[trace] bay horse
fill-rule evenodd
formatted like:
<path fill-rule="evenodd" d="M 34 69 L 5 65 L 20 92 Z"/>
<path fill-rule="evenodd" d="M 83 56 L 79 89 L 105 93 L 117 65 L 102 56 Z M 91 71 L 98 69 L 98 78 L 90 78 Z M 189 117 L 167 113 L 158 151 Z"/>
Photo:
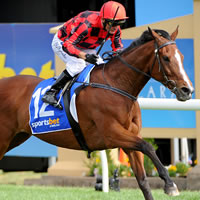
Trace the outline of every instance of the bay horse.
<path fill-rule="evenodd" d="M 168 32 L 161 30 L 154 30 L 148 29 L 144 33 L 119 55 L 117 55 L 105 64 L 95 67 L 91 73 L 90 83 L 97 83 L 111 86 L 125 92 L 125 95 L 105 89 L 89 86 L 80 91 L 76 103 L 79 123 L 85 139 L 88 146 L 92 151 L 116 148 L 121 148 L 125 151 L 129 158 L 131 166 L 140 187 L 146 200 L 152 200 L 153 198 L 147 179 L 143 163 L 143 154 L 146 154 L 153 162 L 161 179 L 165 181 L 164 191 L 169 195 L 179 195 L 177 187 L 169 176 L 167 171 L 158 158 L 153 147 L 149 143 L 142 139 L 140 132 L 142 126 L 141 119 L 141 113 L 137 98 L 140 92 L 151 77 L 163 84 L 173 92 L 178 100 L 183 101 L 189 100 L 194 90 L 192 84 L 183 68 L 183 56 L 177 47 L 175 41 L 178 31 L 178 27 L 170 36 Z M 8 151 L 23 143 L 32 135 L 29 123 L 29 105 L 32 94 L 37 84 L 44 79 L 35 76 L 21 75 L 5 78 L 0 80 L 0 120 L 1 124 L 0 139 L 0 159 Z M 55 132 L 33 135 L 44 141 L 57 146 L 71 149 L 82 150 L 71 129 L 64 131 Z"/>

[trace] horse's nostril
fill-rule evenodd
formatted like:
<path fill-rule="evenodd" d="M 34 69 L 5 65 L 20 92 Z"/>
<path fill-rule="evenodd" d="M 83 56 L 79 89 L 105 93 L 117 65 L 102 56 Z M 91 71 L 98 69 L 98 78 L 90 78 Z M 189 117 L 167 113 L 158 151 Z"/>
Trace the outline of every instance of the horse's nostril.
<path fill-rule="evenodd" d="M 192 93 L 192 92 L 189 88 L 185 87 L 182 87 L 181 90 L 183 93 L 188 95 Z"/>

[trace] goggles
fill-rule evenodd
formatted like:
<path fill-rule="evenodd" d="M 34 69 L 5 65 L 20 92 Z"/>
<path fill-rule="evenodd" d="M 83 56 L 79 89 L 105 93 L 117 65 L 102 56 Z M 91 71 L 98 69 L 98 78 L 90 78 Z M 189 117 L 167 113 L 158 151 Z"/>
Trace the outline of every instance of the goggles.
<path fill-rule="evenodd" d="M 114 26 L 119 26 L 125 23 L 126 20 L 122 19 L 124 20 L 114 20 L 114 23 L 113 20 L 109 19 L 105 19 L 106 24 L 110 25 L 108 26 L 116 27 Z"/>

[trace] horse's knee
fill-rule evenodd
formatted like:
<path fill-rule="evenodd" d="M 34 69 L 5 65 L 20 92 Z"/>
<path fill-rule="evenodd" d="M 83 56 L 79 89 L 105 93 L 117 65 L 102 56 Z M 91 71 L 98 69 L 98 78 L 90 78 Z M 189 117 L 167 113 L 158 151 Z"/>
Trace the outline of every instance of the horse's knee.
<path fill-rule="evenodd" d="M 153 146 L 149 143 L 144 140 L 142 140 L 141 145 L 141 152 L 147 155 L 151 152 L 155 152 L 155 150 Z"/>

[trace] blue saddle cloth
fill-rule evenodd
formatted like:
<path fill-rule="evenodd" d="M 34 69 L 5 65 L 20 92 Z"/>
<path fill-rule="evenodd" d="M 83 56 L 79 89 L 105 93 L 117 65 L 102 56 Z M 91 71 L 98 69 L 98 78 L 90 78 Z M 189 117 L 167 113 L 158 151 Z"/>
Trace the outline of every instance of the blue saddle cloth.
<path fill-rule="evenodd" d="M 64 130 L 71 129 L 71 126 L 68 119 L 66 114 L 65 109 L 61 110 L 43 102 L 41 98 L 48 89 L 50 89 L 51 85 L 53 84 L 55 80 L 54 78 L 50 78 L 39 83 L 36 87 L 33 93 L 30 103 L 29 109 L 30 119 L 29 124 L 31 128 L 32 132 L 32 134 L 39 134 Z M 81 86 L 84 83 L 89 83 L 90 75 L 90 73 L 94 67 L 93 65 L 88 65 L 80 74 L 77 79 L 75 83 L 71 86 L 70 96 L 71 100 L 77 87 Z M 75 101 L 75 99 L 74 99 L 72 108 L 73 110 L 70 109 L 71 112 L 76 113 Z M 61 101 L 61 103 L 64 109 L 64 101 L 62 96 Z M 61 93 L 61 92 L 61 90 L 57 96 L 58 99 Z"/>

